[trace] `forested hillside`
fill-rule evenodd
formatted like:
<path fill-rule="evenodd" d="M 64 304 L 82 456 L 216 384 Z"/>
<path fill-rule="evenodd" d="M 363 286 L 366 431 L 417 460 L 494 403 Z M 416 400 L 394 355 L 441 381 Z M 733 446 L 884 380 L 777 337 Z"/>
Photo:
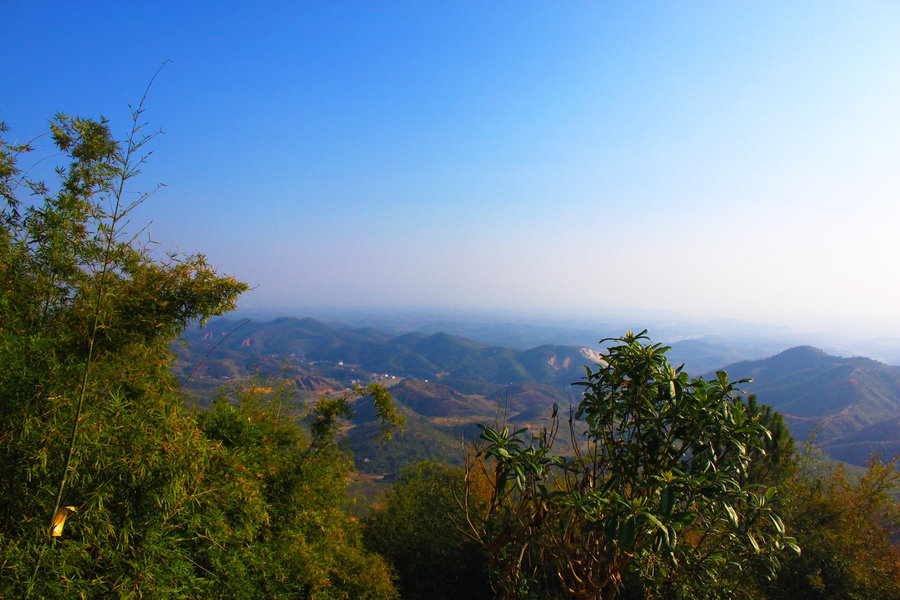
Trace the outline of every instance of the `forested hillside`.
<path fill-rule="evenodd" d="M 846 461 L 863 466 L 873 452 L 889 458 L 900 453 L 896 425 L 900 412 L 900 367 L 887 365 L 864 357 L 842 358 L 831 356 L 813 347 L 796 347 L 764 360 L 742 362 L 729 365 L 724 369 L 737 377 L 754 379 L 741 387 L 748 392 L 755 393 L 760 400 L 784 414 L 795 438 L 803 440 L 812 432 L 825 452 L 834 459 Z"/>
<path fill-rule="evenodd" d="M 290 374 L 301 392 L 310 397 L 325 391 L 343 389 L 359 381 L 403 382 L 394 395 L 412 422 L 418 422 L 418 438 L 434 437 L 435 445 L 411 440 L 408 451 L 394 449 L 394 455 L 406 456 L 401 462 L 389 461 L 392 466 L 402 466 L 417 459 L 460 460 L 448 451 L 448 441 L 474 432 L 473 423 L 488 420 L 499 410 L 507 411 L 511 422 L 532 425 L 535 430 L 546 425 L 554 403 L 564 409 L 578 402 L 578 389 L 570 385 L 582 376 L 585 368 L 603 360 L 597 351 L 580 347 L 544 345 L 521 351 L 489 346 L 446 334 L 407 333 L 397 337 L 371 328 L 361 329 L 331 326 L 313 319 L 284 318 L 266 322 L 216 320 L 204 328 L 189 327 L 182 337 L 176 371 L 183 380 L 193 371 L 186 388 L 198 392 L 200 402 L 209 402 L 219 385 L 233 377 L 247 377 L 255 372 Z M 900 411 L 900 368 L 862 357 L 839 358 L 810 347 L 795 347 L 765 359 L 738 362 L 722 368 L 736 377 L 752 379 L 739 387 L 784 414 L 794 436 L 803 441 L 812 433 L 828 456 L 862 467 L 873 452 L 889 457 L 900 452 L 895 430 Z M 371 438 L 364 428 L 350 432 L 351 446 L 371 460 L 357 466 L 371 472 L 388 464 L 369 456 L 374 452 L 363 440 Z M 401 447 L 408 442 L 402 435 L 398 442 Z M 694 350 L 705 347 L 694 342 Z M 714 379 L 714 371 L 704 377 Z"/>
<path fill-rule="evenodd" d="M 392 336 L 371 328 L 358 329 L 330 326 L 314 319 L 280 318 L 269 322 L 217 320 L 202 328 L 189 328 L 181 338 L 189 345 L 175 349 L 183 356 L 180 368 L 183 374 L 200 362 L 208 351 L 214 347 L 216 352 L 205 360 L 199 375 L 235 373 L 235 367 L 242 367 L 242 376 L 265 363 L 270 367 L 285 361 L 288 366 L 345 366 L 367 376 L 375 373 L 407 378 L 481 382 L 499 384 L 540 383 L 564 387 L 582 375 L 584 364 L 592 364 L 598 357 L 595 350 L 567 346 L 545 345 L 522 351 L 487 345 L 444 333 L 428 335 L 416 332 Z"/>

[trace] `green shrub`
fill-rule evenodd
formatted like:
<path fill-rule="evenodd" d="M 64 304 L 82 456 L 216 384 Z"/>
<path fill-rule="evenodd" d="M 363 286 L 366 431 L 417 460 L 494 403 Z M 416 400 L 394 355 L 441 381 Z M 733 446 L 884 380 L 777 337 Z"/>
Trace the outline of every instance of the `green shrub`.
<path fill-rule="evenodd" d="M 465 492 L 464 469 L 425 461 L 406 470 L 384 498 L 383 505 L 363 520 L 365 546 L 387 558 L 397 572 L 399 588 L 404 599 L 413 600 L 466 598 L 474 600 L 492 597 L 487 571 L 487 557 L 477 543 L 466 535 L 465 514 L 463 506 Z M 474 496 L 471 502 L 480 502 Z"/>
<path fill-rule="evenodd" d="M 575 457 L 552 455 L 558 425 L 525 441 L 525 430 L 482 426 L 482 440 L 468 466 L 469 480 L 478 472 L 493 483 L 486 511 L 469 510 L 474 532 L 490 555 L 495 589 L 501 598 L 566 596 L 614 599 L 626 591 L 630 597 L 663 598 L 731 598 L 751 595 L 757 573 L 773 574 L 786 548 L 797 548 L 774 508 L 775 489 L 759 483 L 754 465 L 767 457 L 771 436 L 762 411 L 748 409 L 723 371 L 711 382 L 695 379 L 666 362 L 666 348 L 631 333 L 614 340 L 603 362 L 583 379 L 584 395 L 569 423 Z M 583 419 L 586 428 L 583 438 L 575 433 L 574 419 Z"/>

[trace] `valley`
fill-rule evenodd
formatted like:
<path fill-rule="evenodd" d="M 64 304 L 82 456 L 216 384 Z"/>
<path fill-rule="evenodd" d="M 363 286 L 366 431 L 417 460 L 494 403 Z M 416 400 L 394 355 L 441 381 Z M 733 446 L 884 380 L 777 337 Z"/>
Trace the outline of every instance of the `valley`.
<path fill-rule="evenodd" d="M 223 384 L 255 376 L 289 378 L 299 400 L 308 402 L 323 394 L 338 394 L 352 386 L 375 382 L 386 384 L 409 425 L 389 444 L 378 442 L 379 425 L 370 404 L 358 402 L 359 408 L 343 435 L 361 474 L 390 476 L 411 463 L 427 458 L 459 465 L 463 456 L 461 441 L 477 435 L 477 424 L 503 419 L 536 434 L 550 425 L 554 405 L 560 408 L 561 421 L 568 418 L 568 408 L 579 401 L 580 388 L 571 386 L 584 375 L 584 367 L 602 361 L 600 348 L 545 343 L 528 349 L 512 349 L 446 333 L 386 332 L 375 328 L 328 324 L 317 319 L 284 317 L 268 321 L 213 320 L 205 328 L 188 328 L 176 350 L 179 357 L 174 369 L 195 404 L 206 407 Z M 721 367 L 734 379 L 753 378 L 739 387 L 782 413 L 799 445 L 812 435 L 828 457 L 862 467 L 873 452 L 889 457 L 900 452 L 900 368 L 862 357 L 840 358 L 808 346 L 793 347 L 758 359 L 730 360 L 771 349 L 764 342 L 750 348 L 720 338 L 714 341 L 684 340 L 674 343 L 668 357 L 675 366 L 684 362 L 689 373 L 709 379 Z M 524 337 L 511 328 L 508 337 Z M 569 436 L 559 436 L 564 449 Z"/>

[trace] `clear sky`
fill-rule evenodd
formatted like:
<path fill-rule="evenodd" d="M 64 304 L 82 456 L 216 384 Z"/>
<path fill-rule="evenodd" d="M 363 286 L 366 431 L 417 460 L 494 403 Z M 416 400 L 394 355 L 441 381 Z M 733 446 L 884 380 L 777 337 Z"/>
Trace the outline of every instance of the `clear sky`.
<path fill-rule="evenodd" d="M 46 121 L 56 112 L 108 117 L 119 132 L 160 62 L 171 59 L 150 91 L 145 118 L 166 133 L 153 142 L 154 155 L 136 189 L 166 184 L 140 211 L 162 248 L 205 252 L 212 262 L 255 287 L 241 302 L 246 307 L 302 305 L 546 309 L 593 311 L 639 309 L 776 322 L 900 318 L 900 2 L 408 2 L 52 2 L 8 0 L 0 4 L 0 116 L 11 128 L 6 139 L 23 141 L 46 130 Z M 54 155 L 44 137 L 33 160 Z"/>

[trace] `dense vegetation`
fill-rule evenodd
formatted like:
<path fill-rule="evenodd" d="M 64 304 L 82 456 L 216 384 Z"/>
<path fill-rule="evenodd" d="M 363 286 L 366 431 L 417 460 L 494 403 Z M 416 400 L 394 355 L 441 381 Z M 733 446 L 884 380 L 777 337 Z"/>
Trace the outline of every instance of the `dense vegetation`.
<path fill-rule="evenodd" d="M 404 598 L 420 600 L 464 598 L 474 600 L 492 597 L 489 578 L 487 554 L 474 537 L 462 534 L 466 516 L 462 500 L 466 493 L 462 469 L 431 462 L 424 462 L 405 471 L 386 496 L 381 507 L 364 520 L 364 537 L 368 546 L 385 556 L 396 568 L 399 588 Z M 471 504 L 481 506 L 485 504 L 487 488 L 482 485 L 470 493 Z"/>
<path fill-rule="evenodd" d="M 192 413 L 172 372 L 172 343 L 190 323 L 229 311 L 246 285 L 214 270 L 201 255 L 158 258 L 128 228 L 128 215 L 146 196 L 127 196 L 126 186 L 141 170 L 145 142 L 139 105 L 127 140 L 116 142 L 106 122 L 56 115 L 50 133 L 63 158 L 55 189 L 28 178 L 18 165 L 31 147 L 0 142 L 0 547 L 0 598 L 422 598 L 551 597 L 702 598 L 900 598 L 900 557 L 894 536 L 900 523 L 890 492 L 898 478 L 894 463 L 874 462 L 859 481 L 820 466 L 806 454 L 796 457 L 779 415 L 739 395 L 724 373 L 706 382 L 669 366 L 665 349 L 633 334 L 617 340 L 603 363 L 587 371 L 565 453 L 556 442 L 558 413 L 539 435 L 486 424 L 465 468 L 427 463 L 406 471 L 376 509 L 359 524 L 345 510 L 350 457 L 335 440 L 364 395 L 373 402 L 366 410 L 380 422 L 366 430 L 371 437 L 387 437 L 403 420 L 383 387 L 374 385 L 309 400 L 294 380 L 242 379 L 220 391 L 212 406 Z M 459 376 L 495 368 L 506 377 L 530 356 L 524 353 L 493 363 L 459 357 Z M 406 342 L 417 351 L 459 344 L 446 337 L 412 337 Z M 439 391 L 452 400 L 435 414 L 445 419 L 466 398 Z M 438 390 L 407 383 L 397 389 L 399 396 Z M 546 365 L 548 356 L 537 353 L 534 364 Z M 491 350 L 474 348 L 483 359 Z"/>
<path fill-rule="evenodd" d="M 0 598 L 298 598 L 394 597 L 396 593 L 386 561 L 363 548 L 358 527 L 342 509 L 349 459 L 330 442 L 341 422 L 350 416 L 349 397 L 333 397 L 305 408 L 276 386 L 260 381 L 225 392 L 212 411 L 196 415 L 187 413 L 170 369 L 173 357 L 169 347 L 188 323 L 230 310 L 246 285 L 216 272 L 201 256 L 175 256 L 158 261 L 126 228 L 129 213 L 143 197 L 130 201 L 125 186 L 140 170 L 144 142 L 138 108 L 129 139 L 117 144 L 106 122 L 56 115 L 51 124 L 51 137 L 66 161 L 58 170 L 59 184 L 55 191 L 24 176 L 17 163 L 30 147 L 0 145 L 0 191 L 5 201 L 0 214 L 0 564 Z M 397 421 L 382 389 L 371 388 L 378 411 L 388 421 Z M 60 529 L 55 526 L 61 516 L 69 516 Z"/>
<path fill-rule="evenodd" d="M 589 426 L 579 455 L 553 455 L 554 429 L 529 439 L 524 430 L 484 426 L 480 444 L 474 446 L 467 469 L 436 469 L 432 464 L 408 471 L 366 523 L 368 543 L 389 558 L 398 571 L 405 598 L 425 597 L 421 590 L 454 590 L 464 572 L 471 583 L 490 584 L 498 598 L 822 598 L 900 598 L 900 513 L 890 493 L 900 479 L 894 462 L 873 461 L 859 480 L 813 456 L 810 446 L 799 455 L 780 415 L 750 398 L 739 397 L 723 372 L 711 383 L 692 378 L 666 364 L 664 348 L 628 335 L 609 351 L 606 362 L 583 379 L 587 392 L 578 410 L 587 416 Z M 474 539 L 479 548 L 436 569 L 434 565 Z"/>
<path fill-rule="evenodd" d="M 491 499 L 487 511 L 472 511 L 478 520 L 476 530 L 484 546 L 496 548 L 491 554 L 497 589 L 504 598 L 520 597 L 535 588 L 583 598 L 615 598 L 631 580 L 631 588 L 649 598 L 715 597 L 730 598 L 740 595 L 756 573 L 774 573 L 787 549 L 799 552 L 794 539 L 787 535 L 772 498 L 777 491 L 754 476 L 759 464 L 776 455 L 782 441 L 774 438 L 761 411 L 748 410 L 723 372 L 712 382 L 689 378 L 681 369 L 670 367 L 662 345 L 646 343 L 643 334 L 629 334 L 613 341 L 604 362 L 583 379 L 584 395 L 570 421 L 583 418 L 587 425 L 584 442 L 574 442 L 575 457 L 552 454 L 557 427 L 528 442 L 520 436 L 525 432 L 483 426 L 483 445 L 478 448 L 469 469 L 492 479 Z"/>

